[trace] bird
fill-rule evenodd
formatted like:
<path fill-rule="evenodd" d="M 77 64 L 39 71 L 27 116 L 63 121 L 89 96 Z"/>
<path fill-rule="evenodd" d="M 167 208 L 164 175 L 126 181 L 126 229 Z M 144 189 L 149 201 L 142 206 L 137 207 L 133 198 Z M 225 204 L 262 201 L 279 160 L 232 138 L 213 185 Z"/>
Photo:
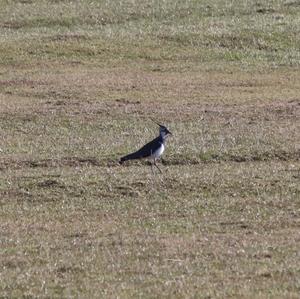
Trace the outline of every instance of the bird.
<path fill-rule="evenodd" d="M 120 158 L 119 163 L 122 164 L 127 160 L 142 159 L 144 158 L 149 159 L 152 161 L 151 166 L 152 173 L 154 173 L 153 169 L 153 165 L 158 169 L 161 174 L 162 172 L 161 170 L 156 163 L 157 159 L 161 156 L 165 149 L 165 142 L 168 136 L 173 134 L 167 129 L 167 127 L 158 123 L 154 121 L 159 127 L 159 136 L 154 139 L 148 143 L 138 150 L 132 153 L 127 155 Z"/>

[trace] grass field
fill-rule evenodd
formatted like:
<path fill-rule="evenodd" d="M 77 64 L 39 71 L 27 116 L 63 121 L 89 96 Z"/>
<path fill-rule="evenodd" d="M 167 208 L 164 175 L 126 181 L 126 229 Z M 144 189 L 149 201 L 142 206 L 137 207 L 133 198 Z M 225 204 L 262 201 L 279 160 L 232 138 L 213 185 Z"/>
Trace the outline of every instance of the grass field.
<path fill-rule="evenodd" d="M 67 1 L 0 0 L 0 294 L 0 298 L 298 298 L 300 290 L 300 1 L 151 0 L 99 1 L 80 0 Z M 157 135 L 157 127 L 150 118 L 165 124 L 174 135 L 169 140 L 161 163 L 164 174 L 153 176 L 147 162 L 135 162 L 120 166 L 117 162 L 119 157 L 137 148 Z"/>

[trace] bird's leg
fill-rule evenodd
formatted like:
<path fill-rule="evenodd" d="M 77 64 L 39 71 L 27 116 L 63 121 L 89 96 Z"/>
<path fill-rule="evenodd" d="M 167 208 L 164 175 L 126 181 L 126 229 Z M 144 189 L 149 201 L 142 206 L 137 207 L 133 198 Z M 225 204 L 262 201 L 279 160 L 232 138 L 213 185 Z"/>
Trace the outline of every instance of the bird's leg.
<path fill-rule="evenodd" d="M 154 164 L 159 171 L 161 174 L 162 172 L 161 170 L 156 163 L 156 159 L 154 159 Z"/>
<path fill-rule="evenodd" d="M 152 175 L 154 175 L 154 172 L 153 165 L 155 162 L 154 163 L 150 162 L 151 163 L 151 167 Z M 155 161 L 155 160 L 154 159 L 154 161 Z"/>

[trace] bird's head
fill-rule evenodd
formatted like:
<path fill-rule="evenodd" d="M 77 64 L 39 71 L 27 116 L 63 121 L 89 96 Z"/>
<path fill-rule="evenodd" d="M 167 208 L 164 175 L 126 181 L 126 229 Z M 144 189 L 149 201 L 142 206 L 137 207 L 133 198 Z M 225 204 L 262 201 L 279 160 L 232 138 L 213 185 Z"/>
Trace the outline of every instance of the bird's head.
<path fill-rule="evenodd" d="M 155 122 L 159 127 L 159 132 L 162 137 L 165 138 L 170 135 L 172 135 L 172 134 L 167 128 L 167 127 L 156 122 Z"/>

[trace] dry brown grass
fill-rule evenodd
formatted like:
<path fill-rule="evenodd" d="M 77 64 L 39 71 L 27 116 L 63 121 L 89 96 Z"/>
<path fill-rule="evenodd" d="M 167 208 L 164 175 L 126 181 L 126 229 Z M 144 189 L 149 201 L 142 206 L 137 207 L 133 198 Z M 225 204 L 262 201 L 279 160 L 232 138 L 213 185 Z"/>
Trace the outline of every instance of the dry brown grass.
<path fill-rule="evenodd" d="M 229 7 L 223 0 L 207 5 L 200 1 L 173 2 L 161 1 L 161 9 L 154 8 L 155 0 L 148 6 L 143 1 L 137 6 L 130 4 L 116 8 L 107 4 L 101 24 L 96 17 L 104 3 L 73 1 L 14 1 L 15 6 L 6 1 L 0 4 L 6 12 L 16 12 L 13 19 L 1 12 L 2 46 L 0 72 L 0 208 L 0 298 L 70 298 L 298 298 L 300 290 L 300 201 L 300 134 L 299 65 L 296 47 L 291 42 L 298 20 L 294 2 L 283 4 L 277 1 L 252 5 L 239 2 Z M 150 118 L 165 123 L 174 135 L 169 141 L 162 162 L 163 174 L 153 177 L 146 162 L 136 162 L 118 166 L 119 156 L 136 148 L 157 134 L 157 129 Z M 256 29 L 264 30 L 253 38 L 249 32 L 254 20 Z M 199 16 L 193 12 L 200 8 L 205 8 Z M 63 12 L 67 19 L 55 17 Z M 274 31 L 273 39 L 267 34 Z"/>
<path fill-rule="evenodd" d="M 25 81 L 22 69 L 15 72 L 14 79 L 2 80 L 3 91 L 1 102 L 2 112 L 1 177 L 1 296 L 76 297 L 197 297 L 296 298 L 299 290 L 299 127 L 298 72 L 282 70 L 265 73 L 227 73 L 213 72 L 163 75 L 134 69 L 101 70 L 75 66 L 64 70 L 59 68 L 31 74 Z M 150 116 L 167 123 L 175 136 L 169 140 L 164 160 L 164 174 L 153 178 L 149 167 L 142 162 L 120 167 L 116 162 L 119 155 L 137 147 L 157 133 Z"/>

